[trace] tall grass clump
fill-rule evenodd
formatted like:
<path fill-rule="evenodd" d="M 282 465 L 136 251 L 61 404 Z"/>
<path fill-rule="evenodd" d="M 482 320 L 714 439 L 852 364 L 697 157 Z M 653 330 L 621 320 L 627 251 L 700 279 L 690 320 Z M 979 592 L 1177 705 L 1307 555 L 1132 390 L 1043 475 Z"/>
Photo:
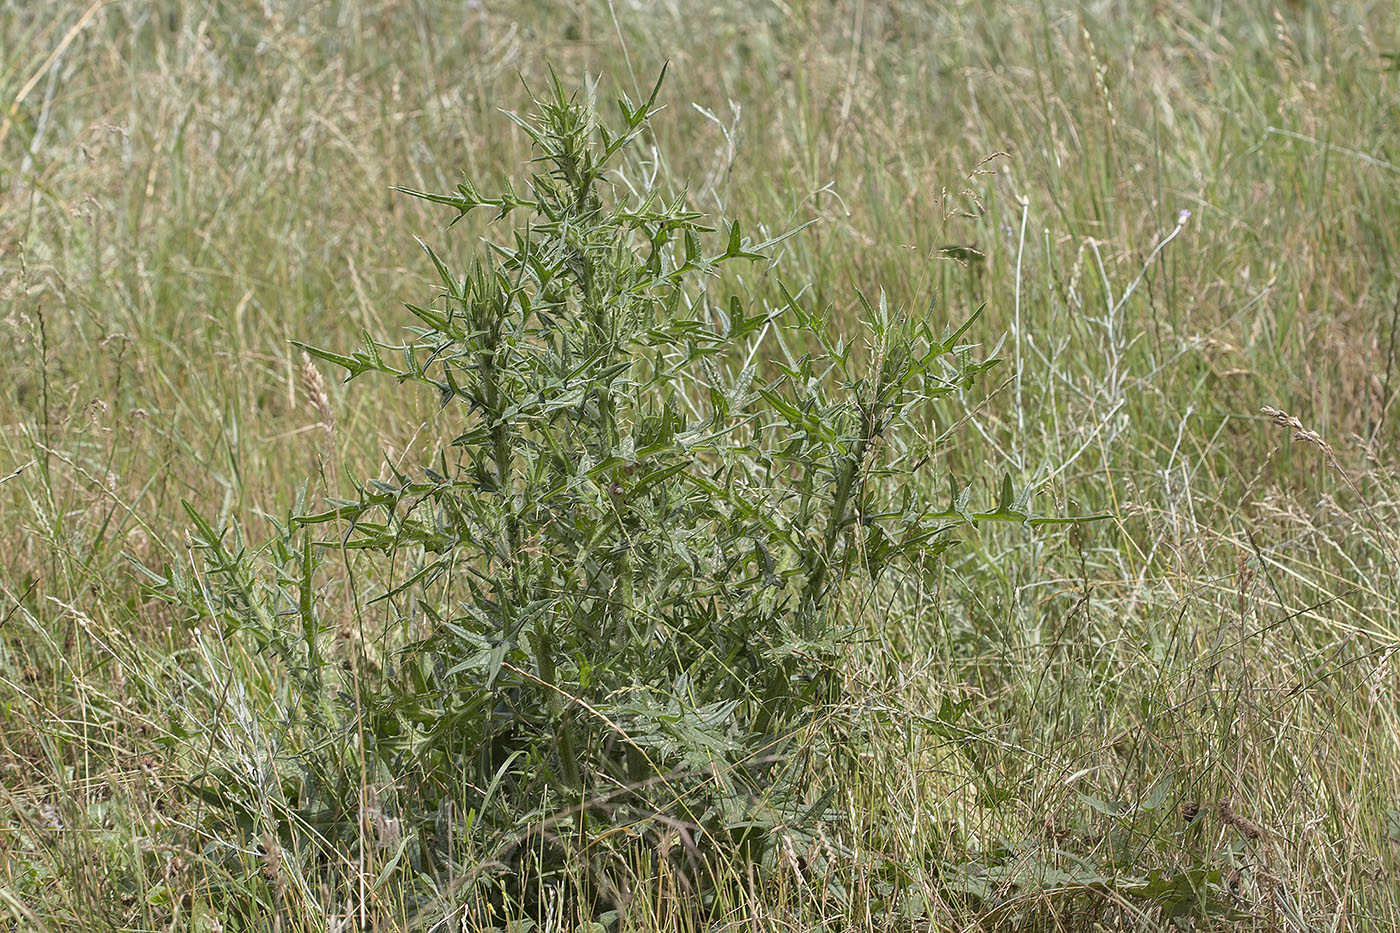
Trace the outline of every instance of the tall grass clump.
<path fill-rule="evenodd" d="M 441 287 L 429 302 L 407 305 L 410 335 L 402 343 L 369 336 L 352 354 L 300 344 L 303 351 L 356 377 L 373 373 L 434 392 L 457 434 L 432 462 L 355 483 L 354 496 L 296 510 L 267 547 L 250 551 L 191 509 L 203 573 L 156 575 L 154 591 L 216 619 L 281 658 L 290 679 L 277 709 L 253 711 L 251 756 L 286 743 L 254 767 L 214 754 L 195 786 L 227 826 L 319 865 L 412 880 L 486 915 L 569 903 L 586 914 L 622 906 L 636 880 L 663 869 L 697 905 L 738 876 L 733 866 L 772 867 L 777 840 L 807 833 L 828 814 L 831 794 L 812 765 L 842 752 L 829 727 L 841 702 L 840 650 L 870 592 L 890 573 L 917 572 L 945 547 L 950 527 L 985 520 L 1037 523 L 1007 477 L 993 510 L 974 513 L 968 488 L 953 480 L 951 501 L 927 502 L 912 478 L 934 458 L 934 403 L 994 366 L 962 342 L 973 319 L 937 335 L 928 316 L 862 300 L 864 341 L 846 339 L 782 285 L 761 309 L 712 295 L 729 265 L 766 262 L 783 235 L 755 244 L 734 220 L 716 230 L 628 154 L 656 112 L 660 82 L 641 104 L 623 97 L 612 125 L 598 117 L 592 92 L 571 95 L 555 76 L 528 116 L 511 116 L 538 154 L 528 181 L 490 196 L 468 180 L 446 195 L 403 190 L 465 216 L 482 210 L 507 229 L 461 272 L 436 247 L 422 244 Z M 354 618 L 326 618 L 319 591 L 331 563 L 354 590 Z M 325 646 L 333 630 L 356 646 L 338 666 Z"/>

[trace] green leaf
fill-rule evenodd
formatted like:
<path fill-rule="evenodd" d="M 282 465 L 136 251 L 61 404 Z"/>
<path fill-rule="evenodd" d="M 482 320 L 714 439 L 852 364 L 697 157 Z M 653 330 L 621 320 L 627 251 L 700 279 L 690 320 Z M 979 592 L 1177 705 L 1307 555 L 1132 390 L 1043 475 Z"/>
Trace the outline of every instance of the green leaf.
<path fill-rule="evenodd" d="M 420 238 L 414 238 L 430 258 L 437 272 L 447 291 L 449 297 L 460 300 L 464 294 L 464 283 L 460 281 L 456 277 L 429 245 Z"/>
<path fill-rule="evenodd" d="M 716 262 L 732 259 L 762 260 L 768 258 L 762 254 L 745 248 L 739 221 L 736 219 L 730 223 L 727 250 Z"/>
<path fill-rule="evenodd" d="M 477 206 L 481 202 L 474 202 L 459 194 L 449 195 L 430 193 L 399 186 L 392 186 L 391 190 L 416 198 L 434 203 L 444 204 L 455 208 L 463 214 Z"/>
<path fill-rule="evenodd" d="M 1003 514 L 1008 513 L 1010 509 L 1013 499 L 1013 490 L 1012 481 L 1009 473 L 1004 474 L 999 500 L 996 511 Z"/>
<path fill-rule="evenodd" d="M 1126 812 L 1130 805 L 1123 801 L 1104 801 L 1092 795 L 1081 793 L 1077 795 L 1080 802 L 1101 814 L 1116 817 Z"/>

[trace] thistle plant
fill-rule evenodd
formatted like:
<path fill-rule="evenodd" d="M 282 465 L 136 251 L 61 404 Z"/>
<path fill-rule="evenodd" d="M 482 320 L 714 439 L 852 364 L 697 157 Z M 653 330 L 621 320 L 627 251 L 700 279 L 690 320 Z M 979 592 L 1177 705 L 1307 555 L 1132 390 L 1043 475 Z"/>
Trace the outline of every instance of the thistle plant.
<path fill-rule="evenodd" d="M 916 572 L 947 545 L 951 527 L 986 520 L 1038 523 L 1006 479 L 994 509 L 974 514 L 968 488 L 953 480 L 950 502 L 925 503 L 913 478 L 932 461 L 925 425 L 938 398 L 966 387 L 997 361 L 975 359 L 963 339 L 976 316 L 936 336 L 928 311 L 908 312 L 862 298 L 864 340 L 838 337 L 823 314 L 780 285 L 760 309 L 714 293 L 720 268 L 769 260 L 778 238 L 755 243 L 736 220 L 712 229 L 681 193 L 637 185 L 627 151 L 656 113 L 660 80 L 646 101 L 619 100 L 616 122 L 601 120 L 591 95 L 569 94 L 556 77 L 528 115 L 511 117 L 539 153 L 528 181 L 488 196 L 467 180 L 445 194 L 400 189 L 463 216 L 488 211 L 505 230 L 462 272 L 424 242 L 441 291 L 423 304 L 408 304 L 408 339 L 392 343 L 370 337 L 352 354 L 298 344 L 309 355 L 343 368 L 350 380 L 371 373 L 430 389 L 459 427 L 449 455 L 289 519 L 270 554 L 289 571 L 260 591 L 202 522 L 200 542 L 215 559 L 210 579 L 235 586 L 238 597 L 217 602 L 226 618 L 264 629 L 286 615 L 301 618 L 303 638 L 263 637 L 264 644 L 304 646 L 293 666 L 320 668 L 320 614 L 308 581 L 321 555 L 342 550 L 379 563 L 390 583 L 361 601 L 370 623 L 412 635 L 377 669 L 363 664 L 337 706 L 308 717 L 315 729 L 351 741 L 353 752 L 303 754 L 303 782 L 289 793 L 283 829 L 315 824 L 325 839 L 363 837 L 356 781 L 390 786 L 411 849 L 404 865 L 431 872 L 464 859 L 460 839 L 470 836 L 476 865 L 495 865 L 510 896 L 525 897 L 523 852 L 531 852 L 534 882 L 607 897 L 626 888 L 616 827 L 665 856 L 659 837 L 680 833 L 697 879 L 706 853 L 739 851 L 763 861 L 766 829 L 822 818 L 827 798 L 806 779 L 797 750 L 812 745 L 839 698 L 838 656 L 850 614 L 842 595 L 875 587 L 887 572 Z"/>

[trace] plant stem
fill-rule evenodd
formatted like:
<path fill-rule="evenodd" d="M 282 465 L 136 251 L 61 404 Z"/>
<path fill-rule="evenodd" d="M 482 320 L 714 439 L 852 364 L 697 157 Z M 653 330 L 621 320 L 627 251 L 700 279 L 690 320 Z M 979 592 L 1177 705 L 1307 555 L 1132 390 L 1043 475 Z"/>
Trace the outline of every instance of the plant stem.
<path fill-rule="evenodd" d="M 565 709 L 556 680 L 556 668 L 551 652 L 552 638 L 546 631 L 543 621 L 537 619 L 533 641 L 533 650 L 540 679 L 555 690 L 550 691 L 550 702 L 551 713 L 558 725 L 559 755 L 566 785 L 573 790 L 581 785 L 572 727 L 567 718 Z"/>

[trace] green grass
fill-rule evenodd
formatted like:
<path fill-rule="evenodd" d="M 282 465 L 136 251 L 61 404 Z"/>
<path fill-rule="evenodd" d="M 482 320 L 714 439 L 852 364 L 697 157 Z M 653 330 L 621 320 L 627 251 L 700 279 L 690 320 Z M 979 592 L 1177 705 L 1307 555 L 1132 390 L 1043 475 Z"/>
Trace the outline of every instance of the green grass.
<path fill-rule="evenodd" d="M 1391 5 L 1097 4 L 879 3 L 452 3 L 431 0 L 314 6 L 299 16 L 252 2 L 29 4 L 0 3 L 0 328 L 0 928 L 67 930 L 403 927 L 396 886 L 375 886 L 392 852 L 350 864 L 351 885 L 322 889 L 313 865 L 212 830 L 209 809 L 185 784 L 215 757 L 256 769 L 300 737 L 256 716 L 286 685 L 277 661 L 207 620 L 194 624 L 143 593 L 133 562 L 192 570 L 182 499 L 260 539 L 306 495 L 345 495 L 347 476 L 388 476 L 385 462 L 429 463 L 458 430 L 432 397 L 369 381 L 329 388 L 334 430 L 308 400 L 291 339 L 341 349 L 398 332 L 401 306 L 432 290 L 415 235 L 464 258 L 486 227 L 469 219 L 445 234 L 440 212 L 389 190 L 518 177 L 529 142 L 496 111 L 520 108 L 551 62 L 564 78 L 643 96 L 665 60 L 672 62 L 654 137 L 666 177 L 689 180 L 692 204 L 768 234 L 816 221 L 781 247 L 774 272 L 749 280 L 748 301 L 772 300 L 781 274 L 860 340 L 856 289 L 919 307 L 936 291 L 940 324 L 988 306 L 975 331 L 1006 360 L 994 381 L 963 396 L 925 481 L 1010 474 L 1050 513 L 1114 513 L 1113 522 L 1032 532 L 1001 524 L 965 532 L 929 577 L 851 598 L 844 614 L 864 632 L 844 666 L 848 760 L 810 765 L 842 815 L 759 879 L 732 865 L 721 897 L 698 915 L 666 871 L 632 892 L 618 929 L 1160 929 L 1392 929 L 1400 924 L 1400 481 L 1394 456 L 1400 195 L 1400 24 Z M 415 914 L 425 927 L 464 905 L 463 887 L 443 876 Z M 352 618 L 353 583 L 331 572 L 322 581 L 327 618 Z M 348 625 L 327 639 L 327 654 L 349 662 L 365 634 Z M 1296 415 L 1327 450 L 1260 414 L 1265 405 Z M 224 911 L 239 896 L 257 907 L 240 920 Z"/>

